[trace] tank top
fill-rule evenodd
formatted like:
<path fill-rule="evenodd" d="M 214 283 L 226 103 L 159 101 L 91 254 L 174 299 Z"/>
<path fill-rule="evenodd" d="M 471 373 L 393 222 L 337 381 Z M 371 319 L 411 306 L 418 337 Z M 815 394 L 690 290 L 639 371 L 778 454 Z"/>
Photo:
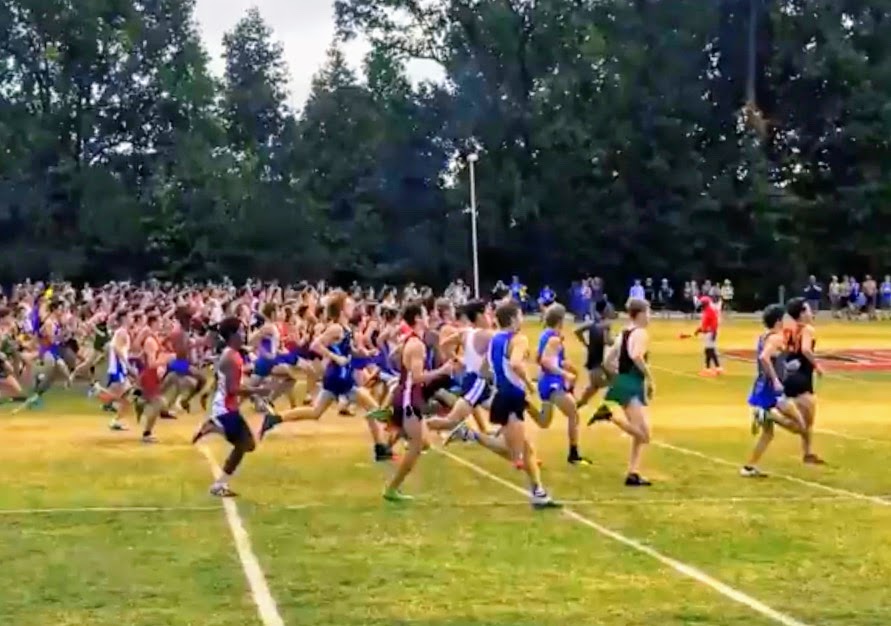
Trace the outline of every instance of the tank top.
<path fill-rule="evenodd" d="M 549 328 L 542 332 L 539 341 L 536 360 L 540 367 L 542 364 L 542 358 L 548 343 L 552 337 L 557 337 L 561 339 L 561 346 L 557 356 L 557 366 L 561 368 L 563 367 L 565 359 L 565 350 L 562 344 L 562 339 L 557 331 Z M 546 370 L 542 366 L 542 375 L 556 375 L 552 372 Z"/>
<path fill-rule="evenodd" d="M 772 382 L 769 378 L 760 359 L 761 354 L 768 339 L 775 334 L 772 330 L 759 336 L 756 346 L 756 380 L 768 383 Z M 772 357 L 772 364 L 779 379 L 782 381 L 785 374 L 785 357 L 781 352 Z"/>
<path fill-rule="evenodd" d="M 517 396 L 525 396 L 525 385 L 510 366 L 510 358 L 509 349 L 510 343 L 515 333 L 511 331 L 499 331 L 492 339 L 489 349 L 489 361 L 491 365 L 494 378 L 494 382 L 497 392 Z"/>
<path fill-rule="evenodd" d="M 464 370 L 466 373 L 479 375 L 481 371 L 484 360 L 484 356 L 479 354 L 476 349 L 474 343 L 474 339 L 479 329 L 471 329 L 464 335 L 463 348 L 463 360 Z"/>
<path fill-rule="evenodd" d="M 629 328 L 622 331 L 618 370 L 619 374 L 634 374 L 643 378 L 643 374 L 631 358 L 628 348 L 628 344 L 631 334 L 638 328 Z M 644 354 L 644 361 L 648 360 L 648 354 Z"/>
<path fill-rule="evenodd" d="M 243 359 L 239 353 L 226 347 L 217 363 L 215 375 L 216 379 L 214 395 L 211 405 L 211 417 L 215 418 L 228 413 L 238 411 L 239 401 L 237 393 L 229 393 L 229 380 L 220 366 L 224 359 L 231 358 L 234 366 L 231 375 L 240 387 L 243 368 Z"/>
<path fill-rule="evenodd" d="M 786 344 L 785 370 L 789 375 L 796 374 L 810 378 L 813 374 L 814 369 L 813 365 L 809 359 L 805 357 L 802 348 L 802 341 L 803 327 L 797 327 L 786 335 Z M 816 351 L 816 339 L 812 340 L 812 349 Z"/>

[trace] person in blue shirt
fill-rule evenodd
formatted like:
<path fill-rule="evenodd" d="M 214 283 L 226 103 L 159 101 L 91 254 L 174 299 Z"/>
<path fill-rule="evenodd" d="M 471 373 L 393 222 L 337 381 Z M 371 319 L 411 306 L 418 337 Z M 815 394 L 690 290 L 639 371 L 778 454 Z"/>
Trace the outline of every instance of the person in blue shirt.
<path fill-rule="evenodd" d="M 645 300 L 645 290 L 639 279 L 636 279 L 633 284 L 629 290 L 629 300 Z"/>
<path fill-rule="evenodd" d="M 538 299 L 539 311 L 542 316 L 542 322 L 544 322 L 544 314 L 547 308 L 556 302 L 556 293 L 546 284 L 540 291 Z"/>
<path fill-rule="evenodd" d="M 576 368 L 566 358 L 562 332 L 566 311 L 562 305 L 556 304 L 547 308 L 544 315 L 545 329 L 540 336 L 537 353 L 537 363 L 542 370 L 538 383 L 538 391 L 542 404 L 542 427 L 548 427 L 552 420 L 554 407 L 567 416 L 568 424 L 569 449 L 567 462 L 573 465 L 591 465 L 590 461 L 581 456 L 578 449 L 579 437 L 579 411 L 572 393 L 577 375 Z"/>
<path fill-rule="evenodd" d="M 498 330 L 491 338 L 487 359 L 489 368 L 492 374 L 495 392 L 491 401 L 490 422 L 501 427 L 498 437 L 472 431 L 463 423 L 449 436 L 449 440 L 459 440 L 475 442 L 506 458 L 527 474 L 530 486 L 529 495 L 532 506 L 538 509 L 560 507 L 543 488 L 538 459 L 525 427 L 525 414 L 530 407 L 526 393 L 534 389 L 526 370 L 526 362 L 529 350 L 528 338 L 522 331 L 522 312 L 517 302 L 508 302 L 498 306 L 495 313 Z"/>
<path fill-rule="evenodd" d="M 880 307 L 882 310 L 885 317 L 891 314 L 891 275 L 886 275 L 879 289 L 880 303 Z"/>

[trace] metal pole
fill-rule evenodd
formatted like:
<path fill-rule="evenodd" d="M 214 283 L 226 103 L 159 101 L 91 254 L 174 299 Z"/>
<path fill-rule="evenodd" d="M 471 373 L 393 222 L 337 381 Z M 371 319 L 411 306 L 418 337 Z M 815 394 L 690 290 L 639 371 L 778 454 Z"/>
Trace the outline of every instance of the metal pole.
<path fill-rule="evenodd" d="M 477 220 L 476 185 L 475 176 L 475 163 L 478 157 L 474 153 L 468 159 L 470 170 L 470 184 L 471 218 L 473 269 L 474 298 L 480 299 L 479 268 L 478 245 Z"/>

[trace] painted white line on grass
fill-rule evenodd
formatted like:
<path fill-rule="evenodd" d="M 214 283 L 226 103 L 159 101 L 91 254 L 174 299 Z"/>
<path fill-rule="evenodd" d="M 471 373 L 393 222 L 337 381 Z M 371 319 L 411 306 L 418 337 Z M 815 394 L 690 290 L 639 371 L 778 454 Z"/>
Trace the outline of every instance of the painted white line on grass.
<path fill-rule="evenodd" d="M 814 432 L 818 434 L 822 434 L 857 442 L 887 445 L 891 444 L 891 440 L 876 439 L 872 438 L 854 435 L 851 435 L 828 429 L 815 429 Z"/>
<path fill-rule="evenodd" d="M 32 514 L 39 515 L 89 513 L 144 513 L 167 512 L 195 512 L 218 511 L 220 507 L 212 506 L 153 507 L 119 506 L 105 506 L 101 507 L 43 508 L 0 509 L 0 515 L 25 515 Z"/>
<path fill-rule="evenodd" d="M 237 508 L 236 503 L 231 499 L 223 498 L 222 502 L 228 524 L 232 534 L 238 555 L 254 601 L 258 609 L 259 616 L 264 626 L 284 626 L 284 623 L 269 589 L 267 581 L 257 558 L 251 546 L 250 539 Z M 200 449 L 210 465 L 215 478 L 221 474 L 222 470 L 210 452 L 206 447 L 201 446 Z"/>
<path fill-rule="evenodd" d="M 565 505 L 578 506 L 682 506 L 694 504 L 717 504 L 775 503 L 842 502 L 857 499 L 844 495 L 828 495 L 824 496 L 768 496 L 665 498 L 617 498 L 561 500 Z M 219 512 L 220 506 L 180 506 L 160 507 L 103 506 L 99 507 L 37 508 L 0 509 L 0 516 L 87 514 L 184 513 L 193 512 Z M 428 500 L 421 497 L 415 501 L 415 506 L 460 509 L 464 508 L 525 507 L 529 506 L 528 500 L 502 500 L 459 502 Z M 325 509 L 335 507 L 339 509 L 364 508 L 378 508 L 380 503 L 376 500 L 362 507 L 352 507 L 332 503 L 286 504 L 254 505 L 255 509 L 271 511 L 301 511 L 311 509 Z"/>
<path fill-rule="evenodd" d="M 721 595 L 742 605 L 784 626 L 806 626 L 805 623 L 772 608 L 758 600 L 712 577 L 695 567 L 669 557 L 637 541 L 601 525 L 569 508 L 563 508 L 562 513 L 571 520 L 588 527 L 600 534 L 650 557 L 678 572 L 712 589 Z M 525 495 L 526 491 L 513 483 L 498 476 L 473 463 L 440 448 L 434 448 L 440 453 L 478 474 L 502 485 L 511 490 Z"/>
<path fill-rule="evenodd" d="M 884 498 L 853 491 L 795 477 L 790 475 L 768 472 L 769 476 L 781 479 L 786 481 L 850 498 L 873 503 L 883 507 L 891 506 L 891 501 Z M 716 457 L 694 450 L 659 441 L 651 441 L 653 446 L 671 450 L 683 454 L 700 458 L 717 464 L 739 469 L 741 465 L 737 462 L 730 461 Z"/>

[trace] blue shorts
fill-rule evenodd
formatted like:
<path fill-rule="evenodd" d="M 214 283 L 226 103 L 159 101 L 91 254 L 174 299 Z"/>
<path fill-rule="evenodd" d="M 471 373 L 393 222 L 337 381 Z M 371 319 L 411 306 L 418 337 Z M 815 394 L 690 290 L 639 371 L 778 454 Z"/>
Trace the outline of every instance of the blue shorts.
<path fill-rule="evenodd" d="M 270 357 L 259 357 L 255 360 L 253 371 L 254 375 L 263 378 L 270 376 L 274 367 L 278 364 L 278 359 Z"/>
<path fill-rule="evenodd" d="M 296 350 L 292 350 L 280 356 L 277 359 L 277 363 L 286 365 L 292 367 L 296 366 L 301 358 Z"/>
<path fill-rule="evenodd" d="M 563 392 L 568 391 L 565 380 L 562 376 L 551 374 L 545 374 L 538 380 L 538 392 L 542 402 L 549 402 L 553 393 L 558 392 Z"/>
<path fill-rule="evenodd" d="M 347 379 L 340 376 L 333 376 L 325 375 L 322 380 L 322 390 L 337 398 L 350 396 L 355 392 L 356 384 L 351 374 Z"/>
<path fill-rule="evenodd" d="M 352 357 L 351 362 L 352 367 L 354 371 L 358 371 L 377 364 L 377 357 Z"/>
<path fill-rule="evenodd" d="M 486 379 L 474 373 L 467 373 L 464 377 L 461 389 L 462 398 L 473 407 L 477 407 L 488 399 L 491 394 L 491 389 Z"/>
<path fill-rule="evenodd" d="M 57 344 L 52 344 L 52 345 L 39 348 L 39 356 L 42 360 L 48 355 L 52 357 L 55 360 L 61 360 L 61 346 Z"/>
<path fill-rule="evenodd" d="M 766 410 L 770 410 L 776 407 L 779 402 L 783 399 L 783 393 L 775 391 L 769 383 L 757 380 L 748 399 L 749 406 Z"/>
<path fill-rule="evenodd" d="M 119 384 L 124 383 L 127 378 L 126 374 L 121 367 L 117 369 L 108 372 L 107 379 L 107 386 L 109 387 L 115 384 Z"/>
<path fill-rule="evenodd" d="M 186 359 L 175 359 L 169 363 L 167 367 L 167 372 L 182 376 L 188 376 L 191 368 L 190 362 Z"/>

